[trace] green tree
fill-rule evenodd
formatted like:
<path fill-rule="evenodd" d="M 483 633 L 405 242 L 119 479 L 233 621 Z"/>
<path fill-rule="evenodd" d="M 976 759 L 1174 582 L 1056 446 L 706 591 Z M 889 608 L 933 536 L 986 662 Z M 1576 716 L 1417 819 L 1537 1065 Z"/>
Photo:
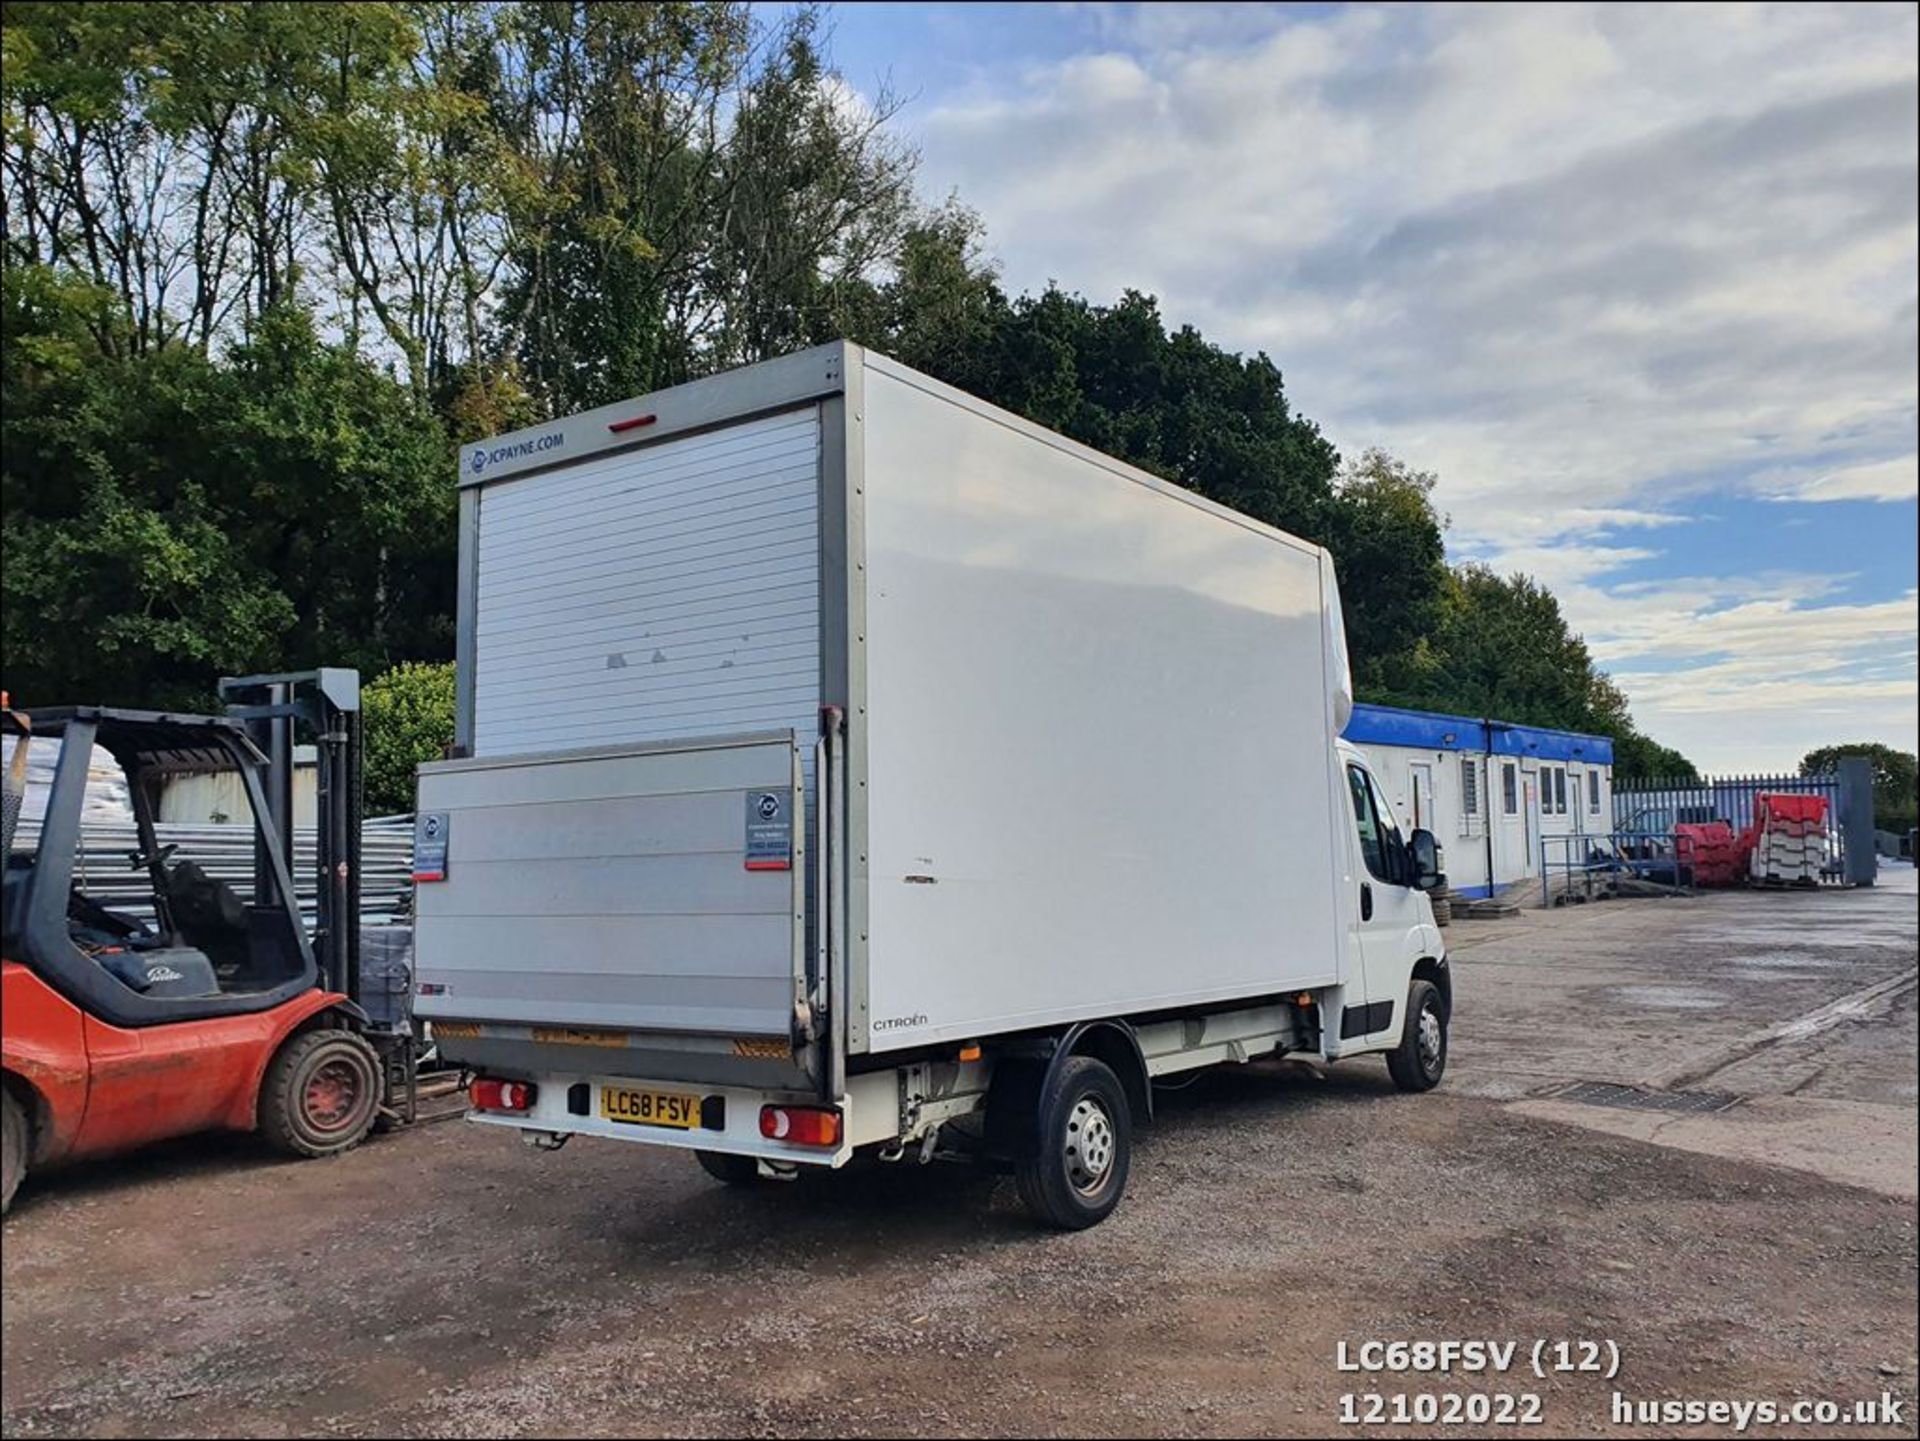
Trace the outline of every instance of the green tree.
<path fill-rule="evenodd" d="M 985 248 L 983 228 L 977 215 L 951 196 L 944 205 L 914 217 L 905 228 L 893 272 L 881 283 L 846 291 L 840 305 L 847 336 L 969 391 L 983 394 L 998 331 L 1012 314 Z"/>
<path fill-rule="evenodd" d="M 168 5 L 31 1 L 5 8 L 6 66 L 0 85 L 7 262 L 50 264 L 118 294 L 127 322 L 97 334 L 103 349 L 137 352 L 185 340 L 204 346 L 232 328 L 243 334 L 267 314 L 297 297 L 304 268 L 321 269 L 312 156 L 326 115 L 321 97 L 365 91 L 356 78 L 371 37 L 406 26 L 402 6 L 200 0 Z"/>
<path fill-rule="evenodd" d="M 1438 621 L 1426 647 L 1383 698 L 1399 703 L 1570 729 L 1581 729 L 1593 719 L 1590 702 L 1593 666 L 1584 642 L 1569 629 L 1553 594 L 1528 575 L 1502 576 L 1480 564 L 1456 566 L 1447 579 Z"/>
<path fill-rule="evenodd" d="M 377 671 L 400 659 L 445 655 L 451 646 L 453 524 L 452 453 L 441 425 L 394 379 L 342 348 L 321 342 L 304 314 L 284 309 L 263 316 L 258 338 L 219 361 L 182 346 L 74 363 L 98 290 L 17 265 L 0 274 L 10 341 L 0 358 L 0 519 L 8 560 L 1 577 L 0 660 L 15 691 L 39 699 L 207 705 L 221 674 L 330 663 Z"/>
<path fill-rule="evenodd" d="M 415 808 L 417 766 L 443 757 L 454 736 L 455 676 L 452 662 L 440 663 L 401 663 L 362 687 L 365 756 L 364 767 L 365 804 L 369 815 L 407 813 Z"/>
<path fill-rule="evenodd" d="M 1696 780 L 1700 776 L 1693 763 L 1681 752 L 1652 740 L 1635 729 L 1630 728 L 1612 735 L 1614 746 L 1613 774 L 1616 779 Z"/>
<path fill-rule="evenodd" d="M 875 273 L 895 258 L 912 211 L 913 158 L 886 130 L 890 101 L 868 111 L 852 103 L 822 54 L 814 12 L 800 9 L 766 32 L 740 4 L 577 5 L 548 3 L 512 6 L 503 11 L 501 82 L 495 105 L 505 149 L 505 221 L 510 272 L 500 310 L 529 388 L 557 412 L 595 405 L 832 338 L 845 328 L 841 309 L 863 303 Z"/>
<path fill-rule="evenodd" d="M 181 461 L 196 441 L 198 398 L 212 399 L 220 384 L 217 369 L 196 352 L 174 349 L 127 359 L 103 359 L 93 347 L 93 331 L 125 322 L 102 306 L 109 289 L 43 269 L 13 266 L 0 273 L 8 342 L 0 351 L 0 529 L 8 562 L 0 571 L 0 663 L 15 694 L 39 704 L 84 700 L 183 705 L 206 702 L 218 675 L 265 667 L 297 620 L 291 602 L 225 529 L 223 511 L 197 472 L 160 458 L 169 450 Z"/>
<path fill-rule="evenodd" d="M 769 38 L 767 57 L 746 76 L 735 115 L 714 161 L 722 203 L 699 288 L 727 300 L 700 344 L 709 368 L 761 359 L 840 337 L 847 332 L 847 313 L 876 272 L 897 259 L 915 208 L 912 183 L 916 159 L 887 129 L 896 105 L 884 92 L 870 107 L 840 85 L 820 46 L 817 12 L 802 9 Z"/>
<path fill-rule="evenodd" d="M 1807 753 L 1800 762 L 1799 772 L 1803 777 L 1832 773 L 1842 756 L 1865 756 L 1872 766 L 1875 822 L 1880 829 L 1899 831 L 1914 827 L 1920 807 L 1920 758 L 1914 753 L 1876 742 L 1856 742 L 1821 747 Z"/>
<path fill-rule="evenodd" d="M 1361 696 L 1390 689 L 1397 675 L 1420 666 L 1421 645 L 1431 636 L 1443 617 L 1448 581 L 1441 521 L 1431 499 L 1437 476 L 1416 470 L 1376 447 L 1343 466 L 1327 509 L 1321 537 L 1336 560 L 1356 689 Z"/>

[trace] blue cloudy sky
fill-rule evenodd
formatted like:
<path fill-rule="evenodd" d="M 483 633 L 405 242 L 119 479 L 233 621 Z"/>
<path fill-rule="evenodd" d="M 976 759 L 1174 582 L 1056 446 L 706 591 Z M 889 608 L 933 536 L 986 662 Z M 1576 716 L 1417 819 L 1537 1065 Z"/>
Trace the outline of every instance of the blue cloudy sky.
<path fill-rule="evenodd" d="M 1777 767 L 1832 739 L 1877 738 L 1913 747 L 1916 728 L 1917 13 L 1913 6 L 1166 6 L 933 4 L 836 6 L 832 52 L 853 89 L 907 99 L 895 124 L 920 149 L 926 195 L 955 191 L 985 219 L 991 251 L 1011 289 L 1059 283 L 1103 300 L 1132 285 L 1158 294 L 1166 314 L 1235 349 L 1264 349 L 1283 367 L 1291 397 L 1348 453 L 1376 443 L 1439 475 L 1452 555 L 1530 571 L 1550 583 L 1649 731 L 1712 769 Z"/>

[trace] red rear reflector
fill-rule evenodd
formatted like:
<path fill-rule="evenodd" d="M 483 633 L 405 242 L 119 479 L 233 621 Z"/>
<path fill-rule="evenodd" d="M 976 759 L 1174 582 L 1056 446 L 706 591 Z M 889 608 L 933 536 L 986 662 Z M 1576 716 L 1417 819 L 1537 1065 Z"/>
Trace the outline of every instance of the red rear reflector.
<path fill-rule="evenodd" d="M 657 416 L 652 413 L 609 423 L 608 428 L 610 432 L 618 434 L 649 425 L 656 421 Z"/>
<path fill-rule="evenodd" d="M 470 1103 L 475 1110 L 522 1112 L 531 1109 L 537 1095 L 537 1087 L 532 1083 L 481 1078 L 472 1082 L 469 1091 Z"/>
<path fill-rule="evenodd" d="M 816 1107 L 768 1105 L 762 1108 L 760 1115 L 760 1129 L 763 1137 L 791 1144 L 818 1147 L 833 1147 L 839 1144 L 841 1136 L 841 1115 L 836 1109 Z"/>

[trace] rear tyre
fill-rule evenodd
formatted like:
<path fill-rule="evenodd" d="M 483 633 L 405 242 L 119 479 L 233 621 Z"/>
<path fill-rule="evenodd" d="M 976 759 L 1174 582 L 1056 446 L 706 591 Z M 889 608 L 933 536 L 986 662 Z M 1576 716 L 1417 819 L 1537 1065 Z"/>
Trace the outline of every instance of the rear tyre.
<path fill-rule="evenodd" d="M 1399 1045 L 1387 1055 L 1387 1067 L 1396 1086 L 1403 1091 L 1416 1093 L 1431 1090 L 1444 1075 L 1448 1048 L 1448 1012 L 1437 988 L 1427 980 L 1416 978 L 1409 987 L 1406 1016 Z"/>
<path fill-rule="evenodd" d="M 715 1179 L 730 1186 L 746 1186 L 756 1183 L 759 1178 L 758 1161 L 752 1157 L 701 1150 L 697 1150 L 695 1156 L 702 1169 Z"/>
<path fill-rule="evenodd" d="M 1038 1154 L 1015 1165 L 1015 1180 L 1023 1202 L 1037 1220 L 1059 1229 L 1078 1230 L 1097 1224 L 1113 1211 L 1123 1195 L 1130 1164 L 1131 1114 L 1124 1088 L 1110 1067 L 1088 1056 L 1066 1058 L 1040 1102 Z"/>
<path fill-rule="evenodd" d="M 13 1093 L 0 1090 L 0 1216 L 6 1213 L 19 1185 L 25 1174 L 29 1147 L 29 1132 L 25 1111 Z"/>
<path fill-rule="evenodd" d="M 283 1045 L 269 1065 L 261 1090 L 257 1127 L 268 1143 L 287 1154 L 309 1158 L 339 1154 L 364 1139 L 377 1114 L 382 1088 L 380 1059 L 371 1044 L 354 1032 L 324 1028 L 297 1035 Z"/>

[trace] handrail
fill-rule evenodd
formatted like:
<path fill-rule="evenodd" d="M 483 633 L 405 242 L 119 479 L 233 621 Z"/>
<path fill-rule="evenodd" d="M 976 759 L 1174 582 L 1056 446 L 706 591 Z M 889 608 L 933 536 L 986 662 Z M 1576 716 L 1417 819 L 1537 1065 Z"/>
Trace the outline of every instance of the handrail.
<path fill-rule="evenodd" d="M 1581 832 L 1540 837 L 1540 868 L 1543 906 L 1550 907 L 1571 898 L 1581 901 L 1625 894 L 1682 895 L 1693 894 L 1694 842 L 1689 836 L 1643 832 Z M 1558 898 L 1554 890 L 1556 878 L 1561 881 Z"/>

